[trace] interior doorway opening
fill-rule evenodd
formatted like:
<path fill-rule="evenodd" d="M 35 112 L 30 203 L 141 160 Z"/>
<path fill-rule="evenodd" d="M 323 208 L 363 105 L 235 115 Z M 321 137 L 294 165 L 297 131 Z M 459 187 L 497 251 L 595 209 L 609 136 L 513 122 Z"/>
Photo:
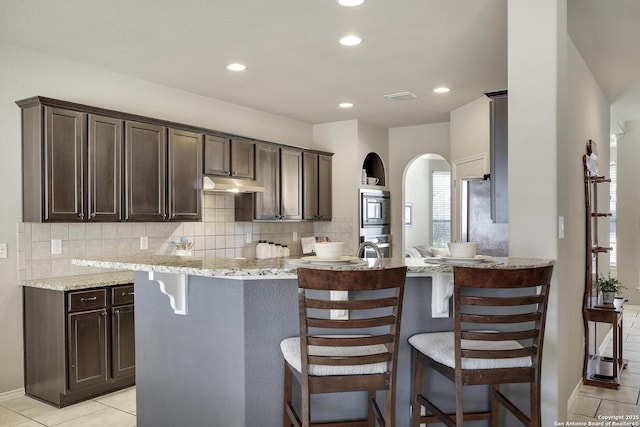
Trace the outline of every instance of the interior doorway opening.
<path fill-rule="evenodd" d="M 452 237 L 451 204 L 451 167 L 445 158 L 439 155 L 429 153 L 417 157 L 410 162 L 406 169 L 404 186 L 403 251 L 405 257 L 426 257 L 432 255 L 431 248 L 446 248 Z"/>

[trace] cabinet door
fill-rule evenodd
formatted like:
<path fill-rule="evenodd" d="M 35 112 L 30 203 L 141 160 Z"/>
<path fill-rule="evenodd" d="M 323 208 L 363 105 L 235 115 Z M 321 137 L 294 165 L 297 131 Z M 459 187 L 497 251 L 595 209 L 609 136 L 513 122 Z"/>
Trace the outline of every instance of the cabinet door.
<path fill-rule="evenodd" d="M 231 165 L 230 160 L 231 148 L 231 141 L 227 138 L 217 137 L 219 136 L 206 135 L 204 142 L 204 166 L 203 170 L 204 174 L 220 175 L 227 176 L 231 175 Z"/>
<path fill-rule="evenodd" d="M 88 219 L 98 221 L 117 221 L 121 219 L 121 193 L 122 157 L 122 136 L 123 128 L 121 120 L 103 116 L 89 115 L 88 120 L 89 127 L 88 138 L 88 177 L 87 181 Z"/>
<path fill-rule="evenodd" d="M 126 220 L 141 221 L 156 221 L 166 219 L 166 140 L 166 127 L 136 122 L 126 122 L 125 152 L 126 164 L 125 177 L 126 187 Z"/>
<path fill-rule="evenodd" d="M 86 213 L 83 208 L 84 180 L 84 158 L 86 150 L 85 117 L 83 113 L 56 108 L 45 107 L 45 129 L 44 152 L 46 156 L 44 176 L 46 181 L 46 187 L 43 217 L 45 221 L 73 221 L 84 220 Z"/>
<path fill-rule="evenodd" d="M 202 176 L 200 172 L 202 163 L 202 134 L 174 129 L 169 129 L 168 177 L 169 219 L 184 221 L 199 221 L 201 217 L 201 198 Z"/>
<path fill-rule="evenodd" d="M 320 155 L 318 157 L 318 220 L 331 220 L 332 216 L 332 156 Z"/>
<path fill-rule="evenodd" d="M 134 311 L 134 304 L 112 307 L 112 356 L 111 360 L 112 366 L 112 377 L 117 378 L 135 374 L 135 334 Z"/>
<path fill-rule="evenodd" d="M 305 152 L 303 155 L 303 219 L 313 220 L 317 219 L 318 211 L 318 156 L 317 154 Z"/>
<path fill-rule="evenodd" d="M 69 348 L 69 356 L 68 360 L 69 366 L 69 389 L 72 390 L 87 386 L 106 382 L 108 361 L 107 351 L 106 322 L 107 315 L 106 308 L 92 311 L 68 314 Z"/>
<path fill-rule="evenodd" d="M 254 143 L 249 141 L 238 139 L 231 139 L 231 176 L 238 178 L 249 178 L 253 179 L 255 175 L 254 168 Z"/>
<path fill-rule="evenodd" d="M 256 175 L 256 180 L 265 187 L 265 192 L 255 193 L 255 219 L 259 220 L 280 219 L 280 176 L 279 172 L 280 168 L 279 160 L 280 162 L 279 147 L 267 144 L 256 144 L 256 165 L 255 169 Z"/>
<path fill-rule="evenodd" d="M 302 151 L 285 148 L 280 148 L 281 156 L 280 165 L 281 175 L 281 219 L 302 219 Z"/>

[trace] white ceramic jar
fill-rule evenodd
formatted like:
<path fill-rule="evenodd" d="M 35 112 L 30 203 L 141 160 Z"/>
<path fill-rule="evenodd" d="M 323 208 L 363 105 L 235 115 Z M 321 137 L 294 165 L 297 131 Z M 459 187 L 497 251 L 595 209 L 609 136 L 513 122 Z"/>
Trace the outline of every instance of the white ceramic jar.
<path fill-rule="evenodd" d="M 290 255 L 290 247 L 289 249 L 288 245 L 282 245 L 283 251 L 283 257 L 289 257 Z"/>
<path fill-rule="evenodd" d="M 270 257 L 270 246 L 266 240 L 259 240 L 259 241 L 256 247 L 256 258 L 259 259 L 266 259 Z"/>
<path fill-rule="evenodd" d="M 270 258 L 276 258 L 277 254 L 277 250 L 276 246 L 274 242 L 269 242 L 270 252 Z"/>

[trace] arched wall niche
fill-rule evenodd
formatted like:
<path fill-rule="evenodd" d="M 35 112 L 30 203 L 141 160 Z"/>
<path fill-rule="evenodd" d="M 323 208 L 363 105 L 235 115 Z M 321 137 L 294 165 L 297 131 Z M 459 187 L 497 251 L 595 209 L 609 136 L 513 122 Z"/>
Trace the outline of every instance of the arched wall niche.
<path fill-rule="evenodd" d="M 371 152 L 367 154 L 363 163 L 362 169 L 366 170 L 367 177 L 374 177 L 379 179 L 377 185 L 384 186 L 386 185 L 386 176 L 384 166 L 382 161 L 378 154 L 374 152 Z"/>

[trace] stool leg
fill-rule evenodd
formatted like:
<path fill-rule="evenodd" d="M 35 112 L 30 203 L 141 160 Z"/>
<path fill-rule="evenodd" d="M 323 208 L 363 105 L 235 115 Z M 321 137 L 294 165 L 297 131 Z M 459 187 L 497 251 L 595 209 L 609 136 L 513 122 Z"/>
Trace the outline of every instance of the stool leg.
<path fill-rule="evenodd" d="M 455 384 L 456 392 L 456 426 L 460 427 L 464 426 L 464 419 L 463 396 L 463 387 L 461 375 L 456 372 Z"/>
<path fill-rule="evenodd" d="M 376 425 L 376 416 L 374 408 L 372 401 L 376 399 L 376 392 L 372 390 L 369 390 L 368 393 L 367 405 L 368 409 L 368 417 L 367 419 L 368 423 L 368 427 L 375 427 Z"/>
<path fill-rule="evenodd" d="M 530 383 L 530 396 L 531 416 L 530 414 L 531 422 L 530 427 L 541 427 L 541 417 L 540 394 L 540 384 L 539 380 Z"/>
<path fill-rule="evenodd" d="M 491 416 L 490 423 L 490 427 L 499 427 L 499 414 L 498 416 L 499 408 L 499 403 L 496 394 L 499 390 L 500 386 L 499 384 L 491 384 L 489 389 L 490 397 L 490 410 Z"/>
<path fill-rule="evenodd" d="M 416 350 L 413 349 L 414 358 L 416 362 L 414 380 L 413 386 L 412 403 L 412 427 L 420 427 L 421 405 L 418 400 L 418 395 L 422 393 L 423 378 L 424 368 L 423 363 Z"/>
<path fill-rule="evenodd" d="M 284 378 L 283 401 L 283 427 L 289 427 L 293 425 L 289 417 L 287 410 L 288 405 L 292 400 L 292 374 L 286 362 L 284 364 Z"/>

